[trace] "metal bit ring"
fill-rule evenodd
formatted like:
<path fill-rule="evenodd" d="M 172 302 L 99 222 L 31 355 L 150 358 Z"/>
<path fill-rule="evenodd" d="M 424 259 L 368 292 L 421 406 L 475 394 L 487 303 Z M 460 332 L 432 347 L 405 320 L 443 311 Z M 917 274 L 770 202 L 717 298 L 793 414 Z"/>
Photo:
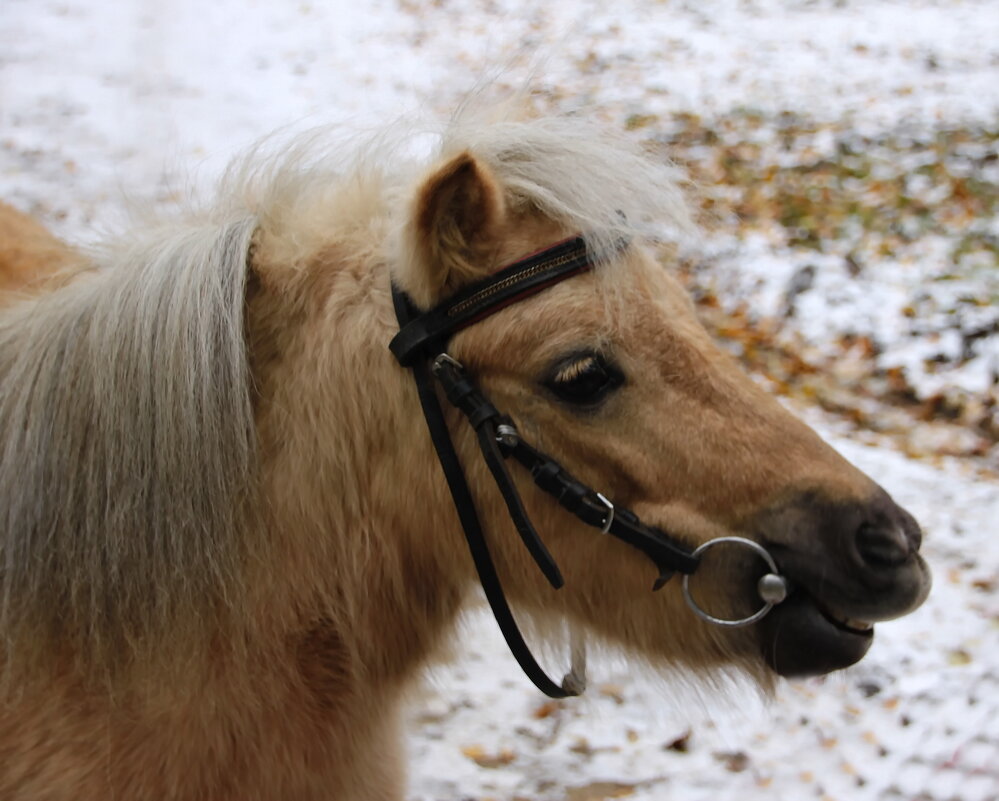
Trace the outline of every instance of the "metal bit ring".
<path fill-rule="evenodd" d="M 726 543 L 740 545 L 752 551 L 766 562 L 770 572 L 761 577 L 757 585 L 764 605 L 754 613 L 744 618 L 731 620 L 716 617 L 703 610 L 694 600 L 689 588 L 690 575 L 684 575 L 682 581 L 683 596 L 691 610 L 701 619 L 718 626 L 733 627 L 747 626 L 760 620 L 778 603 L 784 600 L 787 594 L 788 587 L 786 579 L 780 575 L 777 565 L 767 550 L 757 542 L 746 538 L 734 536 L 717 537 L 704 543 L 695 549 L 693 556 L 698 557 L 715 545 Z"/>

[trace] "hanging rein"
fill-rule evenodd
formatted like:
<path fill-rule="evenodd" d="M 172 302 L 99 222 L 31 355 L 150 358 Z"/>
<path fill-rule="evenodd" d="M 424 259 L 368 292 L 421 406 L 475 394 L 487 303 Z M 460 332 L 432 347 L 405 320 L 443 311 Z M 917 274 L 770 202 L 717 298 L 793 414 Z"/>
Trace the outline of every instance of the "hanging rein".
<path fill-rule="evenodd" d="M 677 573 L 683 574 L 683 594 L 690 608 L 703 620 L 722 626 L 745 626 L 760 619 L 787 596 L 787 584 L 769 553 L 759 543 L 740 537 L 719 537 L 692 548 L 665 531 L 642 522 L 633 512 L 616 505 L 599 492 L 578 481 L 556 461 L 524 441 L 511 419 L 500 413 L 480 391 L 462 366 L 445 352 L 450 336 L 511 304 L 524 299 L 566 279 L 593 268 L 594 261 L 581 236 L 564 241 L 510 265 L 483 280 L 466 287 L 428 311 L 420 312 L 405 293 L 392 285 L 393 302 L 400 329 L 388 346 L 402 366 L 412 369 L 423 413 L 485 594 L 509 648 L 528 677 L 546 696 L 561 698 L 581 693 L 585 686 L 583 647 L 574 647 L 573 668 L 558 685 L 539 666 L 519 630 L 504 593 L 433 383 L 436 378 L 449 403 L 461 411 L 476 433 L 481 453 L 498 487 L 520 538 L 549 583 L 557 590 L 565 583 L 557 564 L 531 522 L 505 463 L 511 457 L 529 471 L 536 485 L 583 522 L 643 552 L 660 571 L 651 589 L 658 590 Z M 765 561 L 770 571 L 756 585 L 763 604 L 753 615 L 735 620 L 719 619 L 700 609 L 689 591 L 689 577 L 697 570 L 706 549 L 725 543 L 746 547 Z"/>

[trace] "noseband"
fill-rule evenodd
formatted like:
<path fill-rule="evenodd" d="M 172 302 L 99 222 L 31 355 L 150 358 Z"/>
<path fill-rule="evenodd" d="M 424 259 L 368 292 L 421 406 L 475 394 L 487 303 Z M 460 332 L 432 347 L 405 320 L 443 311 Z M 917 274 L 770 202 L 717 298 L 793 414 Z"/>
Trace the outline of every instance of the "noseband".
<path fill-rule="evenodd" d="M 450 404 L 462 412 L 476 433 L 480 450 L 501 494 L 521 540 L 550 584 L 557 589 L 565 584 L 559 568 L 531 522 L 505 463 L 511 457 L 529 471 L 536 485 L 584 523 L 641 551 L 654 563 L 659 573 L 651 589 L 658 590 L 677 573 L 683 574 L 683 595 L 691 609 L 702 619 L 721 626 L 744 626 L 759 620 L 787 595 L 787 584 L 769 553 L 757 542 L 739 537 L 719 537 L 694 549 L 661 529 L 642 522 L 632 511 L 616 505 L 599 492 L 577 480 L 556 461 L 524 441 L 511 419 L 500 413 L 478 389 L 463 367 L 445 352 L 449 339 L 457 332 L 506 307 L 593 267 L 595 262 L 581 237 L 575 237 L 533 254 L 462 290 L 428 311 L 420 313 L 406 294 L 392 285 L 393 302 L 400 329 L 389 346 L 401 366 L 412 368 L 423 413 L 440 463 L 442 467 L 485 595 L 508 645 L 524 672 L 541 691 L 554 699 L 580 694 L 585 683 L 574 647 L 573 670 L 557 685 L 537 663 L 521 634 L 507 602 L 433 384 L 436 378 Z M 712 616 L 698 606 L 689 590 L 689 578 L 698 568 L 705 550 L 725 543 L 745 547 L 764 559 L 770 571 L 756 585 L 763 606 L 749 617 L 730 621 Z"/>

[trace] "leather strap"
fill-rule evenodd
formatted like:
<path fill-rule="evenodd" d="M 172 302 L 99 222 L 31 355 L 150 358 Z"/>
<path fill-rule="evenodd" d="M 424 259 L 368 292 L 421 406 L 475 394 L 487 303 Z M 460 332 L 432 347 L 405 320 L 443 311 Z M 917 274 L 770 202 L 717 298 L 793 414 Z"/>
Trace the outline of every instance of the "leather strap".
<path fill-rule="evenodd" d="M 571 686 L 567 689 L 555 683 L 535 660 L 519 628 L 507 602 L 466 481 L 460 461 L 455 451 L 425 360 L 417 360 L 412 366 L 420 402 L 435 449 L 450 490 L 480 582 L 490 607 L 511 652 L 524 672 L 540 691 L 552 698 L 563 698 L 578 694 Z M 393 287 L 393 301 L 400 324 L 411 318 L 415 310 L 405 295 Z M 557 569 L 549 554 L 548 558 L 557 575 Z M 562 578 L 558 575 L 559 586 Z"/>
<path fill-rule="evenodd" d="M 447 339 L 458 331 L 510 304 L 535 294 L 556 283 L 591 267 L 591 261 L 582 237 L 573 237 L 512 264 L 486 279 L 467 287 L 429 311 L 412 316 L 391 341 L 389 347 L 402 366 L 411 366 L 418 357 L 431 351 L 435 354 L 445 351 Z"/>
<path fill-rule="evenodd" d="M 534 448 L 517 435 L 514 442 L 505 445 L 496 438 L 496 424 L 511 425 L 478 390 L 458 363 L 447 357 L 438 357 L 432 372 L 441 384 L 450 402 L 462 411 L 470 423 L 479 433 L 480 446 L 488 464 L 494 453 L 512 457 L 529 470 L 536 485 L 557 500 L 560 505 L 588 525 L 600 529 L 645 553 L 659 568 L 660 574 L 652 588 L 658 591 L 677 571 L 690 575 L 697 569 L 699 561 L 686 546 L 676 543 L 667 533 L 656 527 L 646 525 L 630 510 L 609 504 L 597 491 L 579 481 L 555 460 Z M 512 496 L 516 498 L 515 506 L 507 502 L 519 530 L 521 517 L 547 558 L 551 559 L 526 516 L 514 483 L 505 468 L 497 469 L 490 468 L 505 498 Z M 539 559 L 539 566 L 546 569 Z"/>
<path fill-rule="evenodd" d="M 557 589 L 563 585 L 563 575 L 530 520 L 504 461 L 511 456 L 529 470 L 536 484 L 584 522 L 644 552 L 660 570 L 652 590 L 659 590 L 677 571 L 691 575 L 700 563 L 691 550 L 659 529 L 642 523 L 632 511 L 614 506 L 606 498 L 579 481 L 554 460 L 523 441 L 512 424 L 479 391 L 460 365 L 445 353 L 450 335 L 506 306 L 591 267 L 584 240 L 578 236 L 533 255 L 464 290 L 428 312 L 419 312 L 405 294 L 392 285 L 392 297 L 400 329 L 389 345 L 400 364 L 412 368 L 420 402 L 428 429 L 452 496 L 481 585 L 506 642 L 526 675 L 545 694 L 555 699 L 579 694 L 586 683 L 577 675 L 580 662 L 573 654 L 574 669 L 557 685 L 538 664 L 527 645 L 506 600 L 476 509 L 432 382 L 429 362 L 433 359 L 433 373 L 444 390 L 449 402 L 463 413 L 476 432 L 481 453 L 494 478 L 521 539 L 551 585 Z"/>

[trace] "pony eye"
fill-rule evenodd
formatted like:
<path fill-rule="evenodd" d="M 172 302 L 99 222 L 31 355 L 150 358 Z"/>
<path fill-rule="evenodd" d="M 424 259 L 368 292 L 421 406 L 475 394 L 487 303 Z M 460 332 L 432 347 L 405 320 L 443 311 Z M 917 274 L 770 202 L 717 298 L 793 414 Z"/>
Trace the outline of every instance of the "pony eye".
<path fill-rule="evenodd" d="M 544 383 L 561 401 L 579 406 L 594 406 L 604 400 L 608 394 L 623 384 L 624 377 L 619 368 L 606 360 L 602 355 L 594 353 L 584 353 L 571 356 L 557 364 L 550 376 Z"/>

